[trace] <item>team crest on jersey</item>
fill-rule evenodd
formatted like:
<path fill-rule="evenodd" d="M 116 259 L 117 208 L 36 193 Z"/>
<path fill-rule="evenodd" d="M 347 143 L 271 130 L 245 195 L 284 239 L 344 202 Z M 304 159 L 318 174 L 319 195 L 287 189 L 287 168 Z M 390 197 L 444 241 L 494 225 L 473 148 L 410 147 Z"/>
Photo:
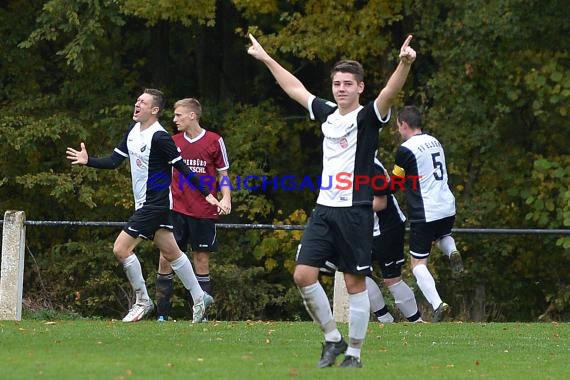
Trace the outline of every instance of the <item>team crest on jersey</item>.
<path fill-rule="evenodd" d="M 146 150 L 147 146 L 146 144 L 144 145 L 140 148 L 140 151 L 143 152 Z"/>
<path fill-rule="evenodd" d="M 136 160 L 136 164 L 139 168 L 142 167 L 142 162 L 138 157 Z"/>
<path fill-rule="evenodd" d="M 342 137 L 339 142 L 339 145 L 342 147 L 340 148 L 346 149 L 348 146 L 348 141 L 346 137 Z"/>

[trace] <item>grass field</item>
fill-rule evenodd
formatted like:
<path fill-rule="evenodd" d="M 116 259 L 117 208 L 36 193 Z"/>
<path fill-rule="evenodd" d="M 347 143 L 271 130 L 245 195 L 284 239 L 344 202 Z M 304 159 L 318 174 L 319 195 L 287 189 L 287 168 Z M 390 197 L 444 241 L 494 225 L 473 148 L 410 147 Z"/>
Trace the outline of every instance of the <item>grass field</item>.
<path fill-rule="evenodd" d="M 322 336 L 316 325 L 310 322 L 210 322 L 194 325 L 187 321 L 167 322 L 144 321 L 132 324 L 115 321 L 84 320 L 54 321 L 25 320 L 20 322 L 0 321 L 0 379 L 209 379 L 279 379 L 294 378 L 317 379 L 508 379 L 570 379 L 570 324 L 546 323 L 490 323 L 486 324 L 468 323 L 413 324 L 403 323 L 383 325 L 371 321 L 362 356 L 363 369 L 316 368 Z M 340 324 L 341 333 L 346 334 L 347 324 Z"/>

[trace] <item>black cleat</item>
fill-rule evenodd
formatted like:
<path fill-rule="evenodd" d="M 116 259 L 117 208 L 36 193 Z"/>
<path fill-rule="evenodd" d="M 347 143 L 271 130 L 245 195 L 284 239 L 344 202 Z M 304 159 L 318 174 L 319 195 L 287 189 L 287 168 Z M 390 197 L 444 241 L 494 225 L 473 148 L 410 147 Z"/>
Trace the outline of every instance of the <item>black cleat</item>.
<path fill-rule="evenodd" d="M 319 368 L 324 368 L 329 367 L 334 365 L 336 360 L 337 356 L 345 352 L 348 347 L 348 345 L 345 340 L 341 338 L 340 342 L 324 342 L 321 357 L 321 358 L 317 366 Z"/>
<path fill-rule="evenodd" d="M 442 302 L 436 310 L 434 311 L 433 322 L 440 322 L 446 318 L 450 312 L 451 311 L 450 307 L 447 303 L 443 302 Z"/>
<path fill-rule="evenodd" d="M 362 368 L 362 364 L 359 358 L 352 356 L 347 355 L 339 367 L 344 368 Z"/>
<path fill-rule="evenodd" d="M 459 252 L 458 251 L 455 251 L 451 252 L 449 257 L 452 275 L 453 278 L 459 278 L 462 273 L 464 269 L 464 268 L 461 256 Z"/>

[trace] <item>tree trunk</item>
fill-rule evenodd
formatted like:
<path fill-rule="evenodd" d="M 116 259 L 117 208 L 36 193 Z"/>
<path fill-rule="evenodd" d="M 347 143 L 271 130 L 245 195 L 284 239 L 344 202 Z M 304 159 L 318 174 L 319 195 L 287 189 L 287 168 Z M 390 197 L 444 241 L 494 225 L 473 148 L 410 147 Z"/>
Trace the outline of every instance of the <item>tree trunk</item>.
<path fill-rule="evenodd" d="M 470 319 L 475 322 L 482 322 L 486 321 L 485 302 L 485 294 L 486 288 L 483 283 L 480 283 L 475 286 L 473 293 L 473 299 L 470 306 Z"/>
<path fill-rule="evenodd" d="M 160 21 L 151 29 L 151 45 L 150 49 L 151 53 L 152 71 L 152 81 L 151 85 L 156 88 L 160 89 L 168 84 L 170 79 L 169 74 L 169 24 L 164 21 Z"/>

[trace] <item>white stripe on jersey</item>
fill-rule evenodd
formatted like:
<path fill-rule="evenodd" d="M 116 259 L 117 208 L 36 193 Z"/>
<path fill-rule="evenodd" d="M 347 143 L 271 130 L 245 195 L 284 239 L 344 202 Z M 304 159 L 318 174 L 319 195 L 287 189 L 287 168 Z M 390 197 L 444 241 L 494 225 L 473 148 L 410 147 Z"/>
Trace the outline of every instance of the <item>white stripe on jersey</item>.
<path fill-rule="evenodd" d="M 373 229 L 373 236 L 375 237 L 380 235 L 381 233 L 379 225 L 379 219 L 376 212 L 374 212 L 373 219 L 374 226 Z"/>
<path fill-rule="evenodd" d="M 399 206 L 399 203 L 398 203 L 396 198 L 395 198 L 394 194 L 391 194 L 390 196 L 393 202 L 399 216 L 401 221 L 405 223 L 406 219 L 405 215 Z"/>
<path fill-rule="evenodd" d="M 128 153 L 124 152 L 123 153 L 120 149 L 116 148 L 115 147 L 114 152 L 115 152 L 126 158 L 127 156 L 128 158 Z"/>
<path fill-rule="evenodd" d="M 224 167 L 220 168 L 215 168 L 219 171 L 228 170 L 229 168 L 229 159 L 227 153 L 226 147 L 222 137 L 221 136 L 218 140 L 218 142 L 220 146 L 220 151 L 221 151 L 224 163 Z"/>

